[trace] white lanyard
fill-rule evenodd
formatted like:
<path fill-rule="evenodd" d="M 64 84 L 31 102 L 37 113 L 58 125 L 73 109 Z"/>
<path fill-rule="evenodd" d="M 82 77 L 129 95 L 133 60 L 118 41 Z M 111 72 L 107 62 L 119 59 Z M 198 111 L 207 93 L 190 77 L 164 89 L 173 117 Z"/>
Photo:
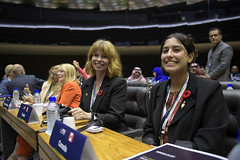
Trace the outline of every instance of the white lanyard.
<path fill-rule="evenodd" d="M 170 87 L 168 86 L 167 90 L 167 94 L 166 101 L 164 106 L 163 115 L 164 115 L 162 119 L 164 121 L 161 128 L 162 130 L 161 129 L 161 134 L 164 134 L 165 132 L 165 130 L 167 122 L 171 116 L 179 101 L 182 96 L 182 95 L 185 90 L 186 89 L 189 78 L 189 74 L 187 78 L 187 79 L 181 88 L 178 94 L 176 99 L 169 109 L 168 108 L 168 112 L 166 109 L 166 105 L 170 94 Z"/>

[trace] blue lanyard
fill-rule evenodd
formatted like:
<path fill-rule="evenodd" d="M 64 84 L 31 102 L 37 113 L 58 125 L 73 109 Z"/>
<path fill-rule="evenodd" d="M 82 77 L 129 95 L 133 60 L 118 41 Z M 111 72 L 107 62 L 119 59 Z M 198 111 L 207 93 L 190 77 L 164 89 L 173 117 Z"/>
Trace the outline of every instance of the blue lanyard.
<path fill-rule="evenodd" d="M 98 92 L 101 86 L 101 84 L 97 92 L 95 90 L 95 82 L 94 80 L 92 94 L 91 99 L 90 110 L 92 110 L 93 103 L 95 102 L 97 95 Z"/>
<path fill-rule="evenodd" d="M 173 107 L 174 105 L 174 109 L 177 105 L 177 104 L 181 97 L 187 86 L 188 81 L 189 77 L 189 75 L 187 79 L 185 82 L 178 93 L 178 94 L 175 100 L 164 115 L 160 123 L 160 133 L 161 135 L 162 128 L 165 121 L 169 121 L 168 120 L 170 116 L 169 114 Z M 166 102 L 167 103 L 170 92 L 170 89 L 169 84 L 167 88 L 166 95 L 167 96 L 166 99 L 165 106 L 163 107 L 163 111 L 166 106 Z"/>

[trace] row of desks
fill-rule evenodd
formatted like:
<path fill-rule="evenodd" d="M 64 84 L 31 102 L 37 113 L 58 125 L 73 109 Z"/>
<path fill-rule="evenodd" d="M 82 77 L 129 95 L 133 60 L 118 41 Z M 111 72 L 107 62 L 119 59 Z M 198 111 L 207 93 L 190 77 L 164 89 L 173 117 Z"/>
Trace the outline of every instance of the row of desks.
<path fill-rule="evenodd" d="M 7 159 L 12 152 L 14 148 L 16 135 L 19 134 L 36 150 L 39 152 L 40 157 L 44 160 L 52 160 L 65 159 L 55 151 L 49 144 L 50 136 L 44 132 L 40 133 L 39 134 L 39 130 L 46 128 L 46 125 L 40 126 L 40 123 L 32 124 L 27 124 L 21 121 L 17 116 L 18 110 L 7 110 L 0 105 L 0 110 L 2 133 L 3 160 Z M 130 157 L 136 154 L 153 148 L 152 146 L 143 143 L 134 139 L 128 137 L 106 128 L 104 128 L 104 131 L 96 134 L 86 132 L 86 131 L 80 132 L 88 137 L 99 160 L 110 160 L 114 159 L 118 160 Z M 76 121 L 76 127 L 78 128 L 89 122 L 86 121 Z M 40 121 L 42 121 L 44 117 L 40 116 Z"/>

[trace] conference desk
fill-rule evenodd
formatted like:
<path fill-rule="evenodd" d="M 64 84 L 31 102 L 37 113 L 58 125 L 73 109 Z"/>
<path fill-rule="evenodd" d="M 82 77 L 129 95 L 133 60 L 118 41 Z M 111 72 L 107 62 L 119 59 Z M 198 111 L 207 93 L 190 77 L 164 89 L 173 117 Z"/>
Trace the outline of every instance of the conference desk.
<path fill-rule="evenodd" d="M 18 133 L 21 137 L 22 137 L 32 146 L 34 150 L 38 150 L 38 136 L 39 130 L 43 129 L 47 127 L 47 125 L 42 125 L 41 127 L 41 123 L 29 124 L 27 124 L 21 120 L 17 117 L 18 111 L 18 109 L 14 110 L 7 110 L 6 108 L 2 107 L 3 102 L 0 102 L 0 108 L 1 124 L 0 122 L 1 128 L 2 145 L 3 155 L 3 159 L 7 159 L 12 152 L 15 146 L 16 142 L 16 137 Z M 82 125 L 87 123 L 87 121 L 76 121 L 76 124 L 78 124 Z M 42 120 L 46 119 L 46 116 L 39 116 L 40 122 L 42 122 Z"/>
<path fill-rule="evenodd" d="M 17 134 L 21 135 L 34 149 L 39 151 L 40 157 L 44 160 L 50 160 L 65 159 L 55 151 L 49 144 L 50 136 L 44 132 L 39 134 L 39 130 L 46 128 L 46 125 L 40 126 L 40 123 L 33 124 L 27 124 L 20 120 L 17 116 L 18 110 L 7 110 L 6 108 L 2 107 L 2 103 L 0 103 L 0 110 L 2 133 L 2 138 L 3 160 L 7 159 L 12 152 L 16 143 L 15 139 Z M 110 160 L 114 159 L 115 160 L 127 158 L 136 154 L 153 148 L 153 146 L 148 145 L 134 139 L 128 137 L 106 128 L 104 128 L 104 131 L 100 133 L 95 133 L 95 134 L 84 131 L 81 133 L 88 137 L 94 149 L 99 160 Z M 83 120 L 84 121 L 76 121 L 77 128 L 81 127 L 89 121 Z M 46 117 L 40 116 L 40 122 Z"/>
<path fill-rule="evenodd" d="M 3 155 L 3 159 L 6 159 L 12 152 L 14 148 L 16 142 L 15 139 L 17 134 L 18 134 L 22 137 L 36 150 L 38 149 L 38 145 L 37 141 L 38 135 L 38 130 L 43 128 L 45 128 L 40 126 L 40 123 L 30 124 L 30 125 L 25 123 L 17 117 L 18 112 L 18 108 L 17 110 L 8 110 L 1 105 L 0 109 L 1 123 L 2 133 L 1 131 L 2 137 L 2 145 Z M 42 117 L 40 117 L 40 121 L 42 121 Z"/>
<path fill-rule="evenodd" d="M 104 127 L 104 131 L 99 133 L 89 133 L 85 131 L 82 132 L 82 134 L 88 137 L 99 160 L 119 160 L 130 157 L 141 152 L 151 149 L 153 146 L 148 145 L 134 139 L 130 138 L 118 133 Z M 39 146 L 39 153 L 41 158 L 48 160 L 52 160 L 52 159 L 56 160 L 65 159 L 55 151 L 49 144 L 50 136 L 45 133 L 40 133 L 38 134 Z"/>

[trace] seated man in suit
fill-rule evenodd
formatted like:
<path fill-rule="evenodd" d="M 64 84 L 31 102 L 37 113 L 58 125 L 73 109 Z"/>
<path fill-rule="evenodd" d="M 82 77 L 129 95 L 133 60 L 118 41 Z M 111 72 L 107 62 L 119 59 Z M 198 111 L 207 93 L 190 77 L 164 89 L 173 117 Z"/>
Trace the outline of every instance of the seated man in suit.
<path fill-rule="evenodd" d="M 19 97 L 22 97 L 24 95 L 23 91 L 26 85 L 27 84 L 28 84 L 31 91 L 33 93 L 36 91 L 34 90 L 41 88 L 41 87 L 45 80 L 37 78 L 33 75 L 25 75 L 25 70 L 23 66 L 19 64 L 14 64 L 12 70 L 13 75 L 13 79 L 7 83 L 7 86 L 8 94 L 12 94 L 14 90 L 14 88 L 18 88 L 19 93 Z"/>

